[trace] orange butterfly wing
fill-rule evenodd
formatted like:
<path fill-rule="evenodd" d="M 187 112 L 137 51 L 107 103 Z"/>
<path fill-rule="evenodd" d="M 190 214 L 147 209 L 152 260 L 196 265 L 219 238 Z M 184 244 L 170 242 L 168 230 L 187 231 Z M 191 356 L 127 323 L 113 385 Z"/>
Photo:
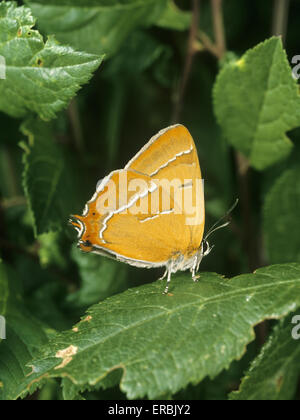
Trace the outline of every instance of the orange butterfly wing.
<path fill-rule="evenodd" d="M 204 207 L 203 186 L 201 180 L 201 174 L 195 145 L 189 132 L 185 127 L 178 125 L 164 130 L 152 139 L 148 143 L 126 166 L 124 170 L 112 172 L 100 185 L 96 194 L 88 204 L 83 216 L 75 216 L 74 226 L 80 230 L 80 246 L 82 250 L 96 252 L 106 255 L 111 255 L 134 265 L 149 267 L 166 265 L 167 261 L 183 256 L 188 259 L 197 252 L 202 241 L 204 226 Z M 200 199 L 192 203 L 193 211 L 188 214 L 179 197 L 195 194 L 197 191 Z"/>
<path fill-rule="evenodd" d="M 204 179 L 202 179 L 196 146 L 190 133 L 187 128 L 182 125 L 176 125 L 163 130 L 151 139 L 131 161 L 127 164 L 125 168 L 135 170 L 148 175 L 155 181 L 155 179 L 166 180 L 174 184 L 174 188 L 169 192 L 173 200 L 183 203 L 183 212 L 186 216 L 185 224 L 191 227 L 191 242 L 188 246 L 192 249 L 199 249 L 202 241 L 204 231 L 205 223 Z M 184 189 L 181 187 L 185 183 Z"/>

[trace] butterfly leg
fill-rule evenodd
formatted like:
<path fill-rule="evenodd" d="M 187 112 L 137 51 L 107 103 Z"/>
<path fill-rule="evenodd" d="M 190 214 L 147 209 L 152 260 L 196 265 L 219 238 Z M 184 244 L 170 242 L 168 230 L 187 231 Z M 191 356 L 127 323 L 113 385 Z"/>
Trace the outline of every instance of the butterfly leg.
<path fill-rule="evenodd" d="M 196 274 L 198 266 L 198 256 L 196 256 L 194 262 L 193 266 L 191 270 L 192 274 L 192 278 L 194 282 L 198 282 L 198 281 L 200 277 L 201 276 Z"/>
<path fill-rule="evenodd" d="M 161 276 L 158 280 L 162 281 L 163 280 L 167 277 L 169 269 L 168 271 L 168 269 L 167 267 L 162 277 Z"/>
<path fill-rule="evenodd" d="M 169 286 L 171 281 L 172 267 L 172 262 L 171 264 L 167 266 L 167 271 L 166 269 L 167 277 L 167 284 L 165 289 L 163 293 L 163 294 L 167 294 L 169 289 Z"/>
<path fill-rule="evenodd" d="M 197 283 L 199 281 L 200 277 L 200 275 L 198 275 L 194 273 L 193 272 L 192 278 L 195 283 Z"/>

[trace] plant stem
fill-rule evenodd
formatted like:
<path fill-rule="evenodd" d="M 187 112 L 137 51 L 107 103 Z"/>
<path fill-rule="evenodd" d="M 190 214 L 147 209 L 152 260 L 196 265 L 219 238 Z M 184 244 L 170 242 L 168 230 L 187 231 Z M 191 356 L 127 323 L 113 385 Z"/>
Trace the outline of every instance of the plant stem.
<path fill-rule="evenodd" d="M 82 129 L 81 125 L 79 112 L 77 99 L 75 97 L 71 102 L 68 109 L 68 114 L 70 122 L 75 143 L 77 149 L 80 153 L 84 151 L 84 145 Z"/>
<path fill-rule="evenodd" d="M 255 229 L 251 209 L 250 175 L 250 165 L 248 159 L 238 151 L 234 151 L 237 171 L 237 175 L 240 193 L 241 203 L 242 216 L 243 220 L 243 246 L 248 257 L 248 264 L 250 271 L 254 271 L 256 269 L 261 265 L 259 256 L 258 251 L 258 247 L 255 235 L 254 236 Z"/>
<path fill-rule="evenodd" d="M 0 245 L 2 250 L 7 251 L 13 252 L 15 253 L 24 255 L 30 258 L 39 262 L 39 258 L 37 252 L 23 248 L 5 239 L 0 238 Z"/>
<path fill-rule="evenodd" d="M 112 91 L 110 101 L 110 105 L 108 109 L 107 121 L 106 130 L 107 152 L 107 169 L 110 171 L 115 165 L 120 143 L 121 132 L 121 128 L 123 120 L 124 115 L 125 101 L 127 92 L 126 91 L 126 87 L 122 79 L 117 79 L 119 80 L 114 81 L 112 87 Z"/>
<path fill-rule="evenodd" d="M 218 60 L 219 58 L 219 52 L 217 47 L 206 33 L 200 30 L 198 33 L 198 36 L 200 41 L 203 46 L 204 50 L 206 50 L 216 57 Z"/>
<path fill-rule="evenodd" d="M 283 43 L 285 43 L 287 28 L 289 10 L 290 0 L 274 0 L 273 22 L 272 25 L 272 34 L 278 36 L 282 36 Z"/>
<path fill-rule="evenodd" d="M 218 58 L 221 59 L 226 51 L 226 47 L 225 34 L 223 18 L 222 7 L 222 0 L 211 0 L 212 12 L 213 17 L 214 33 L 215 37 L 216 49 L 218 53 Z"/>
<path fill-rule="evenodd" d="M 234 151 L 235 157 L 238 181 L 239 185 L 243 220 L 243 246 L 248 257 L 248 263 L 250 271 L 252 271 L 260 265 L 257 249 L 256 239 L 254 235 L 254 226 L 251 209 L 250 177 L 250 165 L 248 159 L 238 151 Z M 222 0 L 211 0 L 214 29 L 214 34 L 217 53 L 220 60 L 226 52 L 226 40 L 223 20 L 222 11 Z"/>
<path fill-rule="evenodd" d="M 1 243 L 6 237 L 6 232 L 5 228 L 6 224 L 5 223 L 4 210 L 0 202 L 0 248 L 1 252 L 0 254 L 0 258 L 4 258 L 9 261 L 10 261 L 10 254 L 7 250 L 3 248 Z"/>
<path fill-rule="evenodd" d="M 192 19 L 189 36 L 188 45 L 185 62 L 183 74 L 176 100 L 172 119 L 172 122 L 178 122 L 181 112 L 185 93 L 189 80 L 193 62 L 195 54 L 200 50 L 196 47 L 197 43 L 198 27 L 199 23 L 200 9 L 200 0 L 192 0 L 193 8 Z"/>
<path fill-rule="evenodd" d="M 2 206 L 4 210 L 9 208 L 26 205 L 27 203 L 27 201 L 25 197 L 23 196 L 17 196 L 13 197 L 1 200 L 0 198 L 0 206 Z"/>
<path fill-rule="evenodd" d="M 13 254 L 23 255 L 29 258 L 40 266 L 40 260 L 38 252 L 39 245 L 37 241 L 32 247 L 28 248 L 20 247 L 20 246 L 5 239 L 0 237 L 0 248 L 3 253 L 2 256 L 5 255 L 5 261 L 9 261 L 13 260 Z M 73 291 L 75 286 L 73 280 L 69 279 L 62 270 L 55 267 L 48 267 L 48 271 L 52 273 L 57 277 Z M 2 209 L 0 205 L 0 219 L 1 215 Z"/>
<path fill-rule="evenodd" d="M 7 176 L 5 178 L 5 182 L 7 190 L 8 197 L 13 197 L 19 194 L 20 192 L 20 188 L 17 177 L 16 166 L 15 162 L 12 155 L 11 151 L 8 147 L 4 146 L 1 150 L 1 153 L 0 158 L 1 162 L 0 162 L 4 169 L 4 173 L 7 173 Z"/>

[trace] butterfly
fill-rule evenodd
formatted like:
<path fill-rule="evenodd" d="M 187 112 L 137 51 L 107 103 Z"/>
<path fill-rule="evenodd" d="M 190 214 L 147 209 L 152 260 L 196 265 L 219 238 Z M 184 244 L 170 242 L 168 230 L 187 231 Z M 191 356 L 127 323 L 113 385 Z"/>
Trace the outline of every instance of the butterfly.
<path fill-rule="evenodd" d="M 129 162 L 124 169 L 113 171 L 98 183 L 96 191 L 92 198 L 86 205 L 82 215 L 71 216 L 70 222 L 78 232 L 78 244 L 81 250 L 112 258 L 131 265 L 144 268 L 165 267 L 165 272 L 161 279 L 168 278 L 164 293 L 168 293 L 171 275 L 179 271 L 191 270 L 193 281 L 198 281 L 197 273 L 203 257 L 209 254 L 212 249 L 207 242 L 208 235 L 203 239 L 205 222 L 204 184 L 201 173 L 196 146 L 190 133 L 186 127 L 178 124 L 162 130 L 149 141 Z M 209 234 L 215 229 L 215 224 Z"/>

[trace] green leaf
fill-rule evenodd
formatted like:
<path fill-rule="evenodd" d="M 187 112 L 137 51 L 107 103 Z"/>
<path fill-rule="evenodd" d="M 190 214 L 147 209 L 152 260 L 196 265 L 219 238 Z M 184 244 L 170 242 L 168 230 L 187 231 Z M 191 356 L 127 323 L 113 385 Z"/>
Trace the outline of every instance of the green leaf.
<path fill-rule="evenodd" d="M 239 60 L 228 64 L 221 70 L 216 82 L 214 90 L 214 99 L 215 113 L 226 137 L 233 146 L 248 157 L 252 166 L 257 169 L 262 170 L 286 157 L 291 152 L 292 144 L 286 135 L 286 132 L 300 125 L 300 101 L 297 84 L 293 77 L 281 39 L 274 37 L 247 51 L 243 57 Z"/>
<path fill-rule="evenodd" d="M 173 0 L 169 0 L 166 8 L 160 17 L 156 25 L 168 29 L 183 31 L 188 29 L 191 24 L 191 13 L 189 12 L 180 10 L 175 4 Z"/>
<path fill-rule="evenodd" d="M 1 293 L 0 302 L 0 315 L 4 316 L 6 320 L 6 339 L 0 342 L 0 400 L 12 400 L 27 394 L 27 389 L 23 385 L 26 380 L 26 375 L 30 373 L 31 369 L 26 365 L 36 353 L 39 347 L 47 342 L 47 335 L 40 322 L 33 318 L 24 308 L 23 303 L 14 289 L 16 282 L 16 276 L 11 268 L 0 262 L 0 289 Z"/>
<path fill-rule="evenodd" d="M 44 377 L 67 377 L 81 390 L 106 383 L 112 385 L 122 372 L 121 388 L 129 398 L 143 397 L 156 398 L 167 393 L 174 393 L 190 383 L 197 384 L 206 376 L 215 377 L 235 359 L 241 358 L 245 351 L 246 345 L 254 339 L 254 326 L 267 318 L 280 318 L 294 310 L 300 303 L 300 264 L 291 264 L 267 267 L 259 270 L 255 274 L 243 275 L 228 280 L 214 273 L 202 273 L 200 283 L 194 284 L 189 276 L 179 275 L 172 280 L 171 293 L 166 296 L 162 294 L 164 286 L 160 281 L 133 289 L 112 297 L 90 308 L 88 316 L 72 330 L 58 335 L 44 348 L 33 362 L 34 372 L 28 380 L 27 385 Z"/>
<path fill-rule="evenodd" d="M 60 384 L 56 383 L 58 382 L 54 380 L 50 381 L 48 381 L 45 385 L 40 391 L 37 396 L 37 400 L 40 401 L 59 400 L 60 394 Z"/>
<path fill-rule="evenodd" d="M 66 225 L 72 208 L 74 187 L 68 171 L 66 169 L 66 160 L 61 150 L 55 142 L 52 125 L 51 124 L 32 119 L 22 125 L 22 132 L 28 136 L 28 143 L 22 143 L 24 150 L 24 162 L 23 183 L 25 192 L 34 222 L 34 231 L 36 236 L 51 231 L 55 231 Z"/>
<path fill-rule="evenodd" d="M 145 31 L 138 31 L 138 30 L 133 33 L 129 37 L 126 44 L 118 54 L 109 61 L 104 72 L 105 75 L 111 77 L 119 78 L 121 72 L 124 79 L 124 77 L 135 79 L 138 73 L 142 73 L 154 64 L 159 65 L 159 61 L 161 60 L 163 55 L 172 55 L 172 52 L 169 47 L 158 42 Z"/>
<path fill-rule="evenodd" d="M 25 0 L 32 10 L 34 15 L 37 16 L 39 28 L 44 32 L 48 34 L 54 34 L 62 42 L 71 45 L 77 49 L 96 54 L 104 54 L 111 55 L 118 51 L 130 33 L 138 27 L 146 27 L 155 23 L 159 18 L 163 12 L 167 4 L 167 0 L 147 0 L 103 1 L 87 0 L 74 2 L 69 0 L 51 1 L 46 3 L 41 0 Z"/>
<path fill-rule="evenodd" d="M 296 261 L 300 261 L 300 222 L 299 218 L 300 210 L 300 169 L 298 164 L 283 172 L 276 181 L 266 196 L 264 207 L 264 228 L 266 245 L 271 263 L 280 263 Z"/>
<path fill-rule="evenodd" d="M 77 247 L 73 247 L 72 252 L 72 257 L 78 266 L 82 283 L 81 288 L 76 292 L 68 296 L 68 301 L 77 306 L 83 307 L 87 307 L 117 292 L 123 291 L 126 287 L 127 267 L 124 265 L 108 259 L 99 257 L 98 255 L 89 254 L 89 255 L 82 253 Z"/>
<path fill-rule="evenodd" d="M 58 269 L 54 266 L 47 270 L 41 267 L 37 258 L 36 259 L 28 256 L 21 256 L 14 262 L 14 270 L 19 281 L 22 286 L 22 297 L 27 310 L 37 318 L 45 325 L 49 326 L 53 330 L 63 331 L 71 327 L 74 322 L 74 318 L 70 319 L 70 314 L 66 312 L 65 301 L 69 288 L 72 287 L 71 279 L 66 272 Z M 79 317 L 75 315 L 75 320 Z"/>
<path fill-rule="evenodd" d="M 39 247 L 38 252 L 41 266 L 45 268 L 51 264 L 55 264 L 61 268 L 66 268 L 66 262 L 62 254 L 60 244 L 60 236 L 61 236 L 59 232 L 55 231 L 56 232 L 50 232 L 39 235 L 38 239 L 39 243 Z"/>
<path fill-rule="evenodd" d="M 228 370 L 223 370 L 219 375 L 212 379 L 208 378 L 204 379 L 200 384 L 190 385 L 172 396 L 172 400 L 200 400 L 221 401 L 219 400 L 228 401 L 228 394 L 237 389 L 244 374 L 250 363 L 257 355 L 257 344 L 255 340 L 247 346 L 247 351 L 242 359 L 233 362 Z"/>
<path fill-rule="evenodd" d="M 83 84 L 87 83 L 102 61 L 101 57 L 80 52 L 75 52 L 72 48 L 58 45 L 53 38 L 49 38 L 45 44 L 38 31 L 32 29 L 35 23 L 29 8 L 16 6 L 15 2 L 1 2 L 0 7 L 0 56 L 4 56 L 6 63 L 6 79 L 0 81 L 0 110 L 14 117 L 23 117 L 30 113 L 35 112 L 43 119 L 48 120 L 55 117 L 56 113 L 65 107 Z"/>
<path fill-rule="evenodd" d="M 292 330 L 294 326 L 291 317 L 289 316 L 275 328 L 273 333 L 257 358 L 255 359 L 243 380 L 239 391 L 231 394 L 231 400 L 289 400 L 293 398 L 296 392 L 300 371 L 299 361 L 300 355 L 300 349 L 299 342 L 292 338 Z"/>

